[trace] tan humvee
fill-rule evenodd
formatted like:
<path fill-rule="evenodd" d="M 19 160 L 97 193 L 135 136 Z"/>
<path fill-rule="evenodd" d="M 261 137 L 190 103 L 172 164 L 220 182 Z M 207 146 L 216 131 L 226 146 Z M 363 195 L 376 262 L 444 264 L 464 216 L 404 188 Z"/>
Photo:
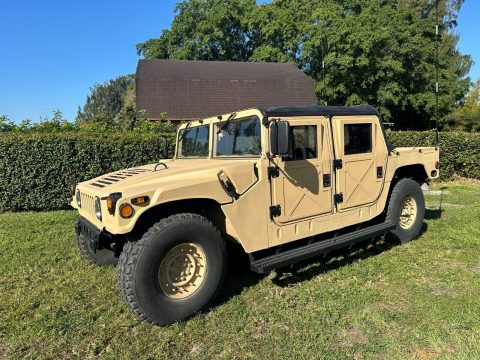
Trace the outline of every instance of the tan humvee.
<path fill-rule="evenodd" d="M 99 265 L 115 263 L 119 256 L 119 287 L 128 307 L 142 319 L 155 324 L 163 325 L 185 318 L 207 306 L 217 293 L 224 276 L 226 265 L 225 241 L 237 242 L 249 256 L 251 269 L 257 272 L 267 272 L 353 243 L 389 233 L 402 242 L 415 238 L 421 230 L 425 208 L 421 184 L 439 176 L 439 149 L 434 147 L 392 148 L 389 144 L 378 112 L 370 106 L 336 107 L 309 106 L 251 109 L 188 123 L 179 127 L 175 157 L 155 164 L 133 167 L 77 184 L 72 204 L 80 214 L 77 226 L 77 242 L 82 253 L 89 260 Z"/>

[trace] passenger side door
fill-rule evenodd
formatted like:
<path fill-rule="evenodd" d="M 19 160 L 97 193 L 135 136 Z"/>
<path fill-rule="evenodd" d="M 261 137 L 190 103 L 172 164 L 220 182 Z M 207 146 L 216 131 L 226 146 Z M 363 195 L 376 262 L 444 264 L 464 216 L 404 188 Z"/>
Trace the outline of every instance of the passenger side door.
<path fill-rule="evenodd" d="M 377 200 L 381 193 L 384 181 L 387 156 L 387 148 L 384 136 L 377 117 L 371 116 L 346 116 L 332 118 L 332 123 L 334 135 L 336 174 L 336 195 L 337 209 L 340 211 L 371 204 Z"/>
<path fill-rule="evenodd" d="M 274 221 L 278 224 L 284 224 L 333 212 L 332 195 L 332 167 L 331 162 L 333 154 L 329 134 L 327 119 L 323 118 L 303 118 L 290 121 L 290 153 L 286 156 L 278 157 L 274 160 L 278 169 L 276 176 L 271 177 L 272 197 L 272 204 L 280 207 L 280 214 L 274 217 Z"/>

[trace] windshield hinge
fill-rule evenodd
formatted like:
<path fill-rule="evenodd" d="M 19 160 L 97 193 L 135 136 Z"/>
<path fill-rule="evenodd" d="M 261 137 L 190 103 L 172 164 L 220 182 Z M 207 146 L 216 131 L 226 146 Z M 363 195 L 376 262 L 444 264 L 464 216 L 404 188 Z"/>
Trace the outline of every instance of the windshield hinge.
<path fill-rule="evenodd" d="M 269 182 L 272 178 L 276 178 L 279 177 L 279 170 L 278 166 L 269 166 L 267 169 Z"/>
<path fill-rule="evenodd" d="M 273 205 L 275 206 L 270 206 L 269 210 L 270 212 L 270 218 L 273 220 L 274 217 L 277 217 L 281 215 L 281 206 L 279 205 Z"/>

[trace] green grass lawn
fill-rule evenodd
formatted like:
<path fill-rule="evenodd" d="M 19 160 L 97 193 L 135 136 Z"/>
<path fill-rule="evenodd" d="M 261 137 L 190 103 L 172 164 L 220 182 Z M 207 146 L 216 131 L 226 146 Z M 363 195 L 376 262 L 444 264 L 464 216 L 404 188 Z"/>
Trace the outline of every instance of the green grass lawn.
<path fill-rule="evenodd" d="M 383 242 L 358 248 L 346 256 L 340 254 L 302 264 L 295 274 L 289 273 L 261 276 L 250 273 L 242 262 L 235 262 L 221 296 L 211 310 L 180 323 L 164 328 L 155 327 L 139 321 L 127 310 L 117 290 L 115 268 L 99 268 L 90 265 L 79 256 L 74 241 L 75 211 L 0 214 L 0 358 L 68 358 L 72 357 L 149 358 L 257 358 L 261 359 L 362 358 L 405 359 L 403 358 L 480 358 L 480 184 L 457 183 L 432 187 L 448 194 L 427 196 L 428 209 L 424 232 L 420 238 L 403 246 Z"/>

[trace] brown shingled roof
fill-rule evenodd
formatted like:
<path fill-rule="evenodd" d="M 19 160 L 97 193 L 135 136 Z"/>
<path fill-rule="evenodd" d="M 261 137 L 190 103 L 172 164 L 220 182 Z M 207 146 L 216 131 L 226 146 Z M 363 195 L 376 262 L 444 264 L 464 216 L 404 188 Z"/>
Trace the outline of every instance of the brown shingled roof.
<path fill-rule="evenodd" d="M 166 112 L 169 119 L 174 120 L 192 120 L 252 107 L 263 107 L 309 105 L 316 103 L 314 84 L 313 80 L 301 71 L 295 64 L 277 63 L 231 62 L 203 61 L 162 60 L 140 60 L 137 67 L 136 78 L 136 99 L 138 108 L 147 110 L 148 118 L 157 120 L 161 112 Z"/>

